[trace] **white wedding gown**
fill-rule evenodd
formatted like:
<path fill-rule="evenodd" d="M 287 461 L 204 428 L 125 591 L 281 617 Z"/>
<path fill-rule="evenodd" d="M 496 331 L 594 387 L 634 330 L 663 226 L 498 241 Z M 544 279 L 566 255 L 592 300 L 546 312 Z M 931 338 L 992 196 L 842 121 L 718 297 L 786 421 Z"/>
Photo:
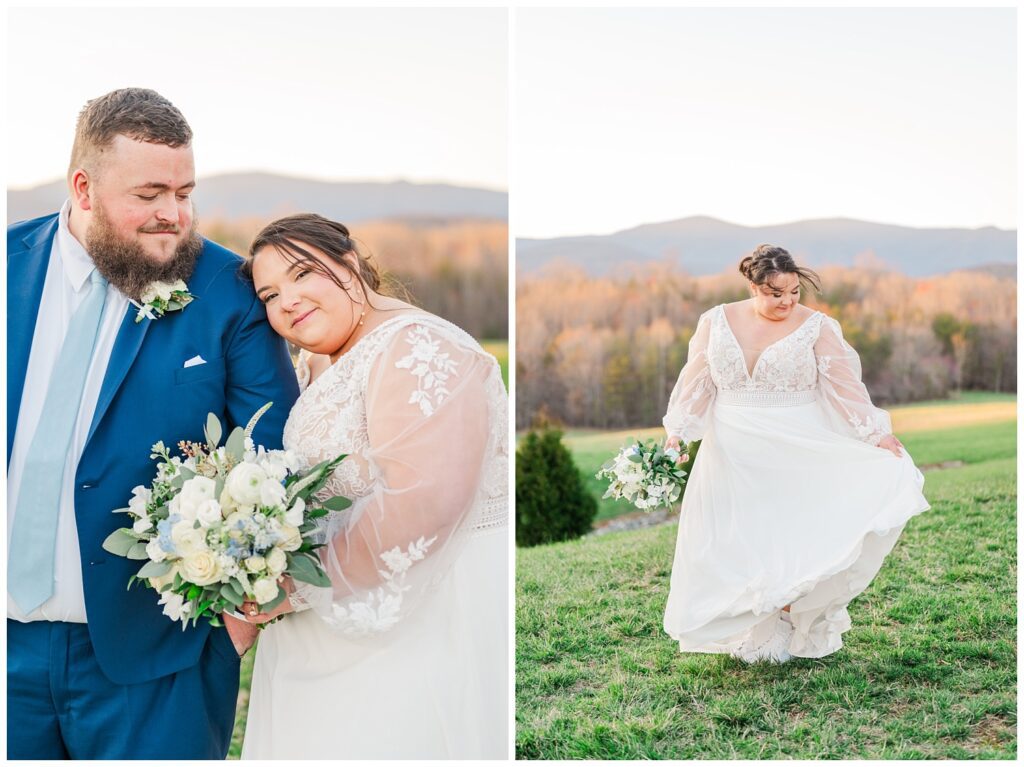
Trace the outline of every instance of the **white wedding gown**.
<path fill-rule="evenodd" d="M 348 453 L 321 495 L 343 495 L 355 501 L 351 507 L 320 520 L 326 547 L 319 549 L 333 587 L 328 590 L 301 584 L 293 598 L 301 610 L 266 628 L 259 639 L 242 755 L 243 759 L 505 759 L 508 755 L 508 497 L 507 398 L 496 361 L 461 329 L 433 315 L 407 312 L 384 321 L 308 385 L 308 366 L 299 364 L 301 394 L 286 423 L 283 443 L 308 465 Z"/>
<path fill-rule="evenodd" d="M 674 389 L 664 422 L 667 432 L 684 443 L 703 439 L 689 478 L 682 505 L 664 628 L 686 652 L 728 653 L 747 661 L 826 656 L 842 648 L 842 634 L 851 627 L 846 605 L 867 587 L 911 517 L 930 508 L 922 493 L 923 477 L 905 450 L 901 458 L 875 445 L 892 430 L 888 414 L 874 407 L 862 382 L 859 357 L 843 338 L 838 322 L 816 311 L 793 332 L 764 349 L 749 373 L 741 348 L 720 305 L 702 315 L 690 344 L 689 358 Z M 792 603 L 790 616 L 780 609 Z"/>

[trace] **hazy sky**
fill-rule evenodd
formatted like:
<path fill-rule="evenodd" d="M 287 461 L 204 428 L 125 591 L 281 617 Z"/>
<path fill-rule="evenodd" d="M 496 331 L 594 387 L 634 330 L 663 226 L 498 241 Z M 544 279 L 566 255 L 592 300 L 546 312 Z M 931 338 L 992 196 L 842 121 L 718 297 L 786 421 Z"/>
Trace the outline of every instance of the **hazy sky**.
<path fill-rule="evenodd" d="M 1016 18 L 1014 9 L 688 9 L 517 9 L 514 16 L 515 105 L 512 130 L 515 232 L 522 237 L 611 232 L 639 224 L 696 215 L 709 215 L 749 226 L 839 216 L 916 226 L 1016 226 Z"/>
<path fill-rule="evenodd" d="M 7 182 L 19 188 L 65 176 L 77 114 L 87 100 L 119 87 L 140 86 L 157 89 L 179 107 L 192 125 L 198 174 L 260 169 L 332 180 L 382 180 L 439 181 L 498 189 L 507 189 L 507 12 L 503 9 L 228 8 L 62 9 L 10 9 L 8 17 Z"/>

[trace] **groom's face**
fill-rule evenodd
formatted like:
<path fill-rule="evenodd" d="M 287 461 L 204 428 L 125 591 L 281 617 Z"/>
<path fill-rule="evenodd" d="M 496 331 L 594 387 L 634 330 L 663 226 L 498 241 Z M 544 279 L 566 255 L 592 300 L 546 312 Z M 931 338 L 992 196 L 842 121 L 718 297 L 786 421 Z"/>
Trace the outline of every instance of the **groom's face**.
<path fill-rule="evenodd" d="M 138 246 L 152 262 L 166 263 L 172 260 L 177 250 L 190 236 L 193 220 L 191 194 L 196 182 L 191 146 L 174 147 L 138 141 L 119 134 L 104 152 L 90 180 L 91 185 L 89 197 L 94 219 L 97 211 L 113 236 L 127 244 Z"/>

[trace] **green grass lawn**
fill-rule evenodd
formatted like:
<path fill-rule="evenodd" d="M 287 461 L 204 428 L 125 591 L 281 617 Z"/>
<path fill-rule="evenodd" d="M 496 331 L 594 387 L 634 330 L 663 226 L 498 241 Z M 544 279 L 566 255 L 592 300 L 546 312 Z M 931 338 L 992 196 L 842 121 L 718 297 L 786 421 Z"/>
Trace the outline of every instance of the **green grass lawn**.
<path fill-rule="evenodd" d="M 783 665 L 747 665 L 726 655 L 682 654 L 661 628 L 677 527 L 669 525 L 517 551 L 517 757 L 523 759 L 988 758 L 1013 759 L 1016 755 L 1016 455 L 1013 423 L 917 432 L 903 440 L 919 463 L 960 460 L 967 465 L 928 472 L 924 491 L 934 509 L 913 519 L 872 585 L 849 606 L 853 624 L 841 651 L 823 659 L 797 659 Z"/>

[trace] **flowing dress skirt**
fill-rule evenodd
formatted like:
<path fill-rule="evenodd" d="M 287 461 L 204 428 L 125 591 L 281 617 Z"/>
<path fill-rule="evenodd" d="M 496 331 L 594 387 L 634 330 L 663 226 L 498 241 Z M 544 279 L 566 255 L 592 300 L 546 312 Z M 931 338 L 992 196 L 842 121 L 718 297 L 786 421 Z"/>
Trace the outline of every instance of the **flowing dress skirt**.
<path fill-rule="evenodd" d="M 720 398 L 714 404 L 709 426 L 696 458 L 682 504 L 669 598 L 664 619 L 665 630 L 688 652 L 728 652 L 747 660 L 826 656 L 842 648 L 842 633 L 851 627 L 846 605 L 866 588 L 893 547 L 909 518 L 930 508 L 922 493 L 923 477 L 905 450 L 902 458 L 840 432 L 818 399 L 782 407 L 733 404 Z M 790 616 L 784 621 L 780 609 L 792 603 Z"/>
<path fill-rule="evenodd" d="M 242 759 L 506 759 L 508 755 L 508 648 L 507 527 L 477 535 L 467 543 L 435 594 L 387 634 L 354 640 L 329 629 L 312 610 L 291 615 L 267 628 L 260 637 L 254 670 Z"/>

